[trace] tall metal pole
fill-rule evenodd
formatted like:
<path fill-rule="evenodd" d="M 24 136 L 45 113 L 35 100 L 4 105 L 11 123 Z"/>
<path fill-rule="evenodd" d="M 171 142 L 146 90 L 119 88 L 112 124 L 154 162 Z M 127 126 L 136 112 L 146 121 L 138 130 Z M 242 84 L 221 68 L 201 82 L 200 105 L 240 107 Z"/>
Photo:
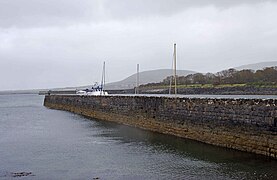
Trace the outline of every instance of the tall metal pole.
<path fill-rule="evenodd" d="M 105 84 L 105 62 L 104 60 L 103 71 L 103 89 L 102 89 L 104 92 Z"/>
<path fill-rule="evenodd" d="M 137 64 L 137 70 L 136 83 L 135 94 L 139 94 L 139 64 Z"/>
<path fill-rule="evenodd" d="M 177 94 L 177 79 L 176 66 L 177 62 L 176 64 L 176 42 L 174 45 L 174 73 L 175 87 L 175 97 Z"/>

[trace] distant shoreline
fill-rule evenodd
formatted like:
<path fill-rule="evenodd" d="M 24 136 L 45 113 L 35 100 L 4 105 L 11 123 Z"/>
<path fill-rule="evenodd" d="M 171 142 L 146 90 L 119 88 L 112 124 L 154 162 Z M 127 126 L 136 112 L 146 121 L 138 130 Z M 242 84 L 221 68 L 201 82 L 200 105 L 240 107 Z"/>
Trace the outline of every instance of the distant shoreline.
<path fill-rule="evenodd" d="M 0 91 L 0 95 L 8 95 L 23 94 L 37 94 L 40 92 L 38 91 L 29 91 L 21 90 L 23 91 L 18 90 L 20 91 Z"/>

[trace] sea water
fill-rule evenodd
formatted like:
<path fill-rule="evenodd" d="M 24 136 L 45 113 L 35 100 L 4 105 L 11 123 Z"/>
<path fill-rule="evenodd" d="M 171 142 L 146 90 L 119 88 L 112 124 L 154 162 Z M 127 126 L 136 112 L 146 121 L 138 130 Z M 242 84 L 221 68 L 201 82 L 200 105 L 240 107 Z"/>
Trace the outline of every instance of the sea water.
<path fill-rule="evenodd" d="M 43 106 L 43 96 L 28 94 L 30 95 L 0 95 L 0 179 L 121 179 L 225 179 L 277 179 L 277 161 L 263 156 L 227 149 L 176 137 L 152 132 L 117 124 L 94 119 L 90 119 L 68 112 L 49 109 Z"/>

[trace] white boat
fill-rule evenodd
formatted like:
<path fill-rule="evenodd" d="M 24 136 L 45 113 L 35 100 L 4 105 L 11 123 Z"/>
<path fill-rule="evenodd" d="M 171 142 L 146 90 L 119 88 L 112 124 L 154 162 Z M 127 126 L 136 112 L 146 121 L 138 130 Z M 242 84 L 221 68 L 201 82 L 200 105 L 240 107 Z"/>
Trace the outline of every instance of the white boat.
<path fill-rule="evenodd" d="M 103 67 L 102 78 L 101 85 L 100 85 L 97 83 L 94 84 L 91 89 L 85 89 L 76 91 L 76 94 L 81 95 L 99 96 L 109 95 L 108 94 L 108 92 L 104 91 L 105 83 L 105 61 Z"/>
<path fill-rule="evenodd" d="M 87 90 L 80 90 L 76 92 L 76 94 L 81 95 L 88 95 L 95 96 L 108 95 L 108 92 L 99 90 L 91 91 L 92 90 L 85 91 Z"/>
<path fill-rule="evenodd" d="M 76 92 L 76 94 L 81 95 L 90 95 L 95 96 L 108 95 L 108 92 L 104 91 L 101 85 L 99 85 L 96 83 L 91 89 L 87 89 L 79 90 Z"/>

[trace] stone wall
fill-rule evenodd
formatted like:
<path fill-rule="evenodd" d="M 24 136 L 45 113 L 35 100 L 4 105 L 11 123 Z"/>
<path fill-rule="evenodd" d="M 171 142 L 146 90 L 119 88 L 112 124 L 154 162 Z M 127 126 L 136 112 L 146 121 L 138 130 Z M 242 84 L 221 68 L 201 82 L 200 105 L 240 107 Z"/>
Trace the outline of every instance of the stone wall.
<path fill-rule="evenodd" d="M 257 99 L 253 100 L 243 99 L 213 99 L 181 98 L 152 97 L 132 96 L 108 96 L 100 97 L 98 96 L 56 95 L 45 96 L 44 106 L 51 108 L 69 111 L 89 117 L 110 121 L 137 127 L 158 132 L 195 140 L 215 145 L 269 156 L 277 159 L 277 100 L 265 100 Z"/>

